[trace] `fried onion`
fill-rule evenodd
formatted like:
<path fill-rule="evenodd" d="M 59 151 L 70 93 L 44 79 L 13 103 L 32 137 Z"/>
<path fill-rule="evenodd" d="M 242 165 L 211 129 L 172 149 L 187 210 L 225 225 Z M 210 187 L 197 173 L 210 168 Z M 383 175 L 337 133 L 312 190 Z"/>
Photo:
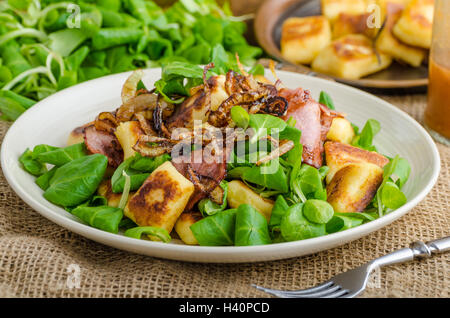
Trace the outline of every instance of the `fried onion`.
<path fill-rule="evenodd" d="M 141 128 L 147 136 L 148 135 L 156 135 L 156 133 L 153 129 L 149 123 L 147 118 L 146 117 L 146 113 L 144 110 L 143 112 L 139 112 L 135 114 L 136 119 L 138 120 Z"/>
<path fill-rule="evenodd" d="M 115 130 L 118 124 L 118 123 L 113 113 L 109 112 L 101 112 L 96 118 L 94 122 L 94 127 L 95 125 L 96 130 L 104 131 L 110 133 L 114 133 Z"/>
<path fill-rule="evenodd" d="M 151 110 L 155 109 L 157 100 L 157 95 L 149 93 L 147 94 L 142 94 L 132 98 L 127 101 L 128 102 L 123 103 L 117 111 L 116 118 L 119 122 L 128 121 L 132 118 L 135 113 L 140 112 L 146 110 Z"/>
<path fill-rule="evenodd" d="M 134 71 L 133 72 L 127 79 L 124 84 L 122 88 L 121 96 L 123 105 L 124 104 L 128 102 L 128 101 L 136 96 L 137 88 L 137 86 L 143 75 L 143 70 L 139 69 Z"/>
<path fill-rule="evenodd" d="M 208 122 L 214 126 L 222 127 L 227 125 L 231 108 L 236 105 L 247 105 L 256 102 L 263 97 L 267 96 L 267 91 L 264 90 L 260 91 L 251 91 L 240 93 L 233 94 L 229 97 L 220 105 L 216 111 L 212 111 L 209 116 Z"/>
<path fill-rule="evenodd" d="M 282 140 L 279 147 L 257 161 L 256 164 L 258 166 L 262 164 L 270 161 L 283 155 L 289 151 L 294 147 L 294 142 L 291 140 Z"/>
<path fill-rule="evenodd" d="M 157 99 L 156 103 L 156 107 L 153 112 L 153 124 L 155 129 L 158 133 L 170 138 L 170 134 L 168 130 L 165 126 L 163 119 L 163 115 L 164 107 L 169 104 L 161 104 L 160 99 L 161 99 L 161 95 L 159 93 Z"/>
<path fill-rule="evenodd" d="M 286 112 L 288 107 L 288 103 L 286 99 L 282 97 L 278 96 L 271 96 L 273 97 L 269 97 L 265 103 L 262 103 L 262 105 L 260 108 L 260 112 L 261 112 L 273 115 L 279 117 L 283 116 Z"/>
<path fill-rule="evenodd" d="M 133 149 L 141 154 L 141 155 L 149 157 L 155 157 L 163 154 L 168 153 L 172 150 L 173 146 L 172 142 L 169 139 L 156 136 L 142 135 L 139 139 L 137 143 L 133 147 Z"/>
<path fill-rule="evenodd" d="M 221 205 L 223 204 L 224 191 L 222 187 L 219 185 L 220 186 L 216 186 L 209 194 L 209 198 L 215 203 Z"/>
<path fill-rule="evenodd" d="M 187 173 L 190 180 L 194 185 L 197 189 L 204 193 L 206 190 L 203 184 L 201 183 L 199 178 L 195 172 L 192 168 L 190 164 L 187 164 Z"/>

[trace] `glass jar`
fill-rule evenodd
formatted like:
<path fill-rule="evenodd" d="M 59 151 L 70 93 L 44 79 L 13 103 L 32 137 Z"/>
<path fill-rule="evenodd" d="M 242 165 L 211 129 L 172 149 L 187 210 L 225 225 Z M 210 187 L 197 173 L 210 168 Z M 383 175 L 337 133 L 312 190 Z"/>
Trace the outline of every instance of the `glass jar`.
<path fill-rule="evenodd" d="M 435 0 L 435 7 L 433 27 L 433 37 L 430 55 L 429 72 L 428 103 L 424 117 L 425 125 L 428 130 L 435 140 L 445 144 L 450 145 L 450 0 Z"/>

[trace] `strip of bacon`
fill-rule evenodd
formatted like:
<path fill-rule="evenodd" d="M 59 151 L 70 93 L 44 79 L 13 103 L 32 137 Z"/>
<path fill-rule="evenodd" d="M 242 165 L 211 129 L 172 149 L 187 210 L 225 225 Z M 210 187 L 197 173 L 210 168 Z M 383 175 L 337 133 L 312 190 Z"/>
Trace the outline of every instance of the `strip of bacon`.
<path fill-rule="evenodd" d="M 114 134 L 103 131 L 97 130 L 94 125 L 90 125 L 84 129 L 84 138 L 86 146 L 89 152 L 93 154 L 97 153 L 102 154 L 108 157 L 108 162 L 110 166 L 115 168 L 120 165 L 123 160 L 124 156 L 122 148 L 119 142 Z"/>
<path fill-rule="evenodd" d="M 203 149 L 199 149 L 191 152 L 190 159 L 182 156 L 174 158 L 172 158 L 172 163 L 178 171 L 195 185 L 195 189 L 185 209 L 187 211 L 192 210 L 195 204 L 202 199 L 208 196 L 210 192 L 212 192 L 226 176 L 226 165 L 227 167 L 226 159 L 229 153 L 224 149 L 222 156 L 213 156 Z"/>
<path fill-rule="evenodd" d="M 293 89 L 288 89 L 284 88 L 279 91 L 279 96 L 283 97 L 289 102 L 286 114 L 282 118 L 285 120 L 292 116 L 296 121 L 296 128 L 300 129 L 302 133 L 300 142 L 303 146 L 303 153 L 302 158 L 303 162 L 317 168 L 321 167 L 323 163 L 323 155 L 324 149 L 323 145 L 332 122 L 332 119 L 336 117 L 344 117 L 340 114 L 335 112 L 320 104 L 313 99 L 308 91 L 301 88 Z"/>

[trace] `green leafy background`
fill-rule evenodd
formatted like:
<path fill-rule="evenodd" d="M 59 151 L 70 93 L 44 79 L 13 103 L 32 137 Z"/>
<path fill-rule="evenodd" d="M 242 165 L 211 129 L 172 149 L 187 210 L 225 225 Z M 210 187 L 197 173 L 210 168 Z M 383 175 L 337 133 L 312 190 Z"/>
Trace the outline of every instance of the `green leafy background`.
<path fill-rule="evenodd" d="M 76 0 L 68 2 L 49 0 L 8 0 L 0 2 L 0 119 L 13 121 L 36 102 L 60 90 L 84 81 L 110 74 L 142 68 L 161 66 L 173 61 L 188 62 L 194 64 L 207 64 L 213 60 L 217 62 L 217 72 L 223 72 L 237 52 L 242 63 L 249 66 L 263 53 L 260 48 L 249 45 L 244 36 L 246 25 L 239 17 L 232 17 L 228 1 L 220 7 L 215 0 L 181 0 L 164 9 L 152 1 L 144 0 Z M 79 28 L 68 28 L 78 21 L 74 17 L 74 11 L 67 7 L 68 3 L 79 5 Z"/>

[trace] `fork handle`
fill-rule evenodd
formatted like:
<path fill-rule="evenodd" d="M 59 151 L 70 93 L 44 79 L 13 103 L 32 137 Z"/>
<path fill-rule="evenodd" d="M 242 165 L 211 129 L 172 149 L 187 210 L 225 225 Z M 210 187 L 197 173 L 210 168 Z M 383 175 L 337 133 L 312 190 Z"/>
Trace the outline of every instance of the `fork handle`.
<path fill-rule="evenodd" d="M 410 261 L 417 258 L 427 258 L 432 256 L 432 254 L 441 253 L 446 252 L 450 250 L 450 236 L 425 243 L 418 241 L 411 244 L 409 248 L 403 248 L 378 258 L 370 262 L 372 269 L 379 267 Z"/>
<path fill-rule="evenodd" d="M 443 238 L 428 242 L 427 245 L 430 249 L 432 253 L 440 253 L 450 251 L 450 236 L 448 237 Z"/>

